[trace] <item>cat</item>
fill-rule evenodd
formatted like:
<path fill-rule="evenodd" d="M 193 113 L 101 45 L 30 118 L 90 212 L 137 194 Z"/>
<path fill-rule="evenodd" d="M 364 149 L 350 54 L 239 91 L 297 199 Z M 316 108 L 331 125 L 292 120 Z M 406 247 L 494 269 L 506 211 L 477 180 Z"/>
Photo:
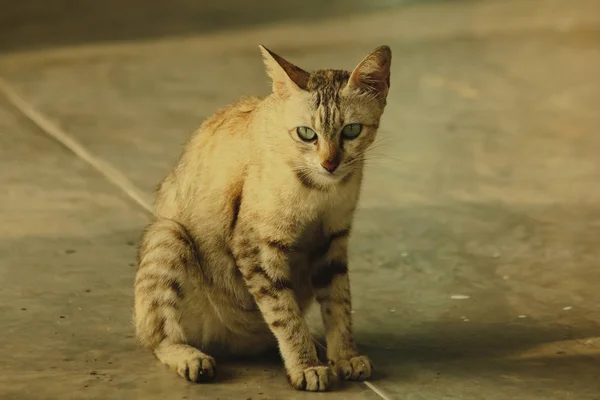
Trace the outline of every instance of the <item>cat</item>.
<path fill-rule="evenodd" d="M 205 121 L 187 144 L 176 166 L 158 187 L 154 220 L 143 233 L 140 243 L 134 293 L 134 323 L 139 343 L 152 350 L 158 359 L 189 381 L 200 382 L 215 379 L 216 365 L 210 349 L 224 349 L 233 354 L 255 354 L 278 346 L 290 384 L 297 390 L 322 391 L 330 389 L 335 379 L 364 380 L 371 376 L 372 364 L 369 358 L 358 353 L 352 328 L 350 287 L 348 273 L 348 242 L 362 181 L 365 153 L 374 141 L 385 106 L 390 83 L 391 49 L 387 46 L 379 47 L 365 57 L 352 72 L 331 69 L 307 72 L 259 45 L 272 86 L 271 94 L 261 99 L 254 97 L 243 98 L 217 112 Z M 315 299 L 319 304 L 325 328 L 328 364 L 320 361 L 303 314 Z"/>

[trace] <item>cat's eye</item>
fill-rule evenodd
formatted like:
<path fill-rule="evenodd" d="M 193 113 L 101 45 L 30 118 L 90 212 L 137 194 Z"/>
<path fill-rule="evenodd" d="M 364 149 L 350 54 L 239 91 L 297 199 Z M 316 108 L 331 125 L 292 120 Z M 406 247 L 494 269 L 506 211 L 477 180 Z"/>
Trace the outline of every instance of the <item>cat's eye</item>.
<path fill-rule="evenodd" d="M 344 139 L 353 139 L 357 137 L 361 132 L 362 130 L 362 126 L 361 124 L 353 123 L 354 124 L 349 124 L 343 127 L 342 131 L 342 135 Z"/>
<path fill-rule="evenodd" d="M 299 137 L 303 140 L 308 142 L 313 141 L 317 139 L 317 135 L 315 131 L 308 127 L 304 126 L 299 126 L 301 127 L 296 128 L 297 133 Z"/>

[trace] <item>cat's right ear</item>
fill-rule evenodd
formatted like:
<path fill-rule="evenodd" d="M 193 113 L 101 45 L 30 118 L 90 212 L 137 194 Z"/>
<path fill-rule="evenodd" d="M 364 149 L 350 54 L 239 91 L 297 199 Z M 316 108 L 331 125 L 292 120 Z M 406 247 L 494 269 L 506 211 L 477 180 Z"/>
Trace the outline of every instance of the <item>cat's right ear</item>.
<path fill-rule="evenodd" d="M 268 75 L 271 77 L 273 84 L 273 92 L 284 97 L 290 94 L 290 91 L 299 90 L 306 90 L 309 78 L 309 73 L 294 65 L 261 45 L 259 45 L 260 50 L 261 50 Z"/>

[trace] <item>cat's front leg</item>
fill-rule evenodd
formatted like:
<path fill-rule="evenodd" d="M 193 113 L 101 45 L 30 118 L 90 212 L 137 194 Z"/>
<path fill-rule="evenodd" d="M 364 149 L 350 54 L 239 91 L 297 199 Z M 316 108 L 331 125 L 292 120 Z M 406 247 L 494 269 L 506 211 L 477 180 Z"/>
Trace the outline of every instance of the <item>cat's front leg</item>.
<path fill-rule="evenodd" d="M 331 242 L 326 257 L 326 262 L 322 268 L 317 271 L 312 280 L 317 299 L 320 304 L 322 318 L 326 329 L 327 351 L 327 357 L 341 377 L 348 380 L 366 380 L 372 375 L 372 364 L 369 357 L 358 355 L 352 327 L 351 308 L 351 296 L 347 263 L 347 253 L 349 229 L 342 229 L 331 235 Z"/>
<path fill-rule="evenodd" d="M 290 249 L 289 240 L 274 237 L 266 238 L 253 237 L 237 240 L 233 250 L 237 265 L 267 324 L 277 339 L 290 384 L 298 390 L 317 391 L 325 391 L 329 389 L 332 383 L 333 374 L 330 367 L 321 363 L 318 358 L 311 334 L 294 295 L 288 262 L 288 256 Z"/>

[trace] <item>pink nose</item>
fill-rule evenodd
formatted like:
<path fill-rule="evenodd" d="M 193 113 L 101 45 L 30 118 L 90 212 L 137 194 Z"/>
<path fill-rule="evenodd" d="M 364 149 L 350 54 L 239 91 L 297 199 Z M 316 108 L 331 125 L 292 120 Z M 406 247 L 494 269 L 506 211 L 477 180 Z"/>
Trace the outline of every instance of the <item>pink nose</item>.
<path fill-rule="evenodd" d="M 328 172 L 332 173 L 336 170 L 340 163 L 332 160 L 326 160 L 321 163 L 322 167 L 328 171 Z"/>

